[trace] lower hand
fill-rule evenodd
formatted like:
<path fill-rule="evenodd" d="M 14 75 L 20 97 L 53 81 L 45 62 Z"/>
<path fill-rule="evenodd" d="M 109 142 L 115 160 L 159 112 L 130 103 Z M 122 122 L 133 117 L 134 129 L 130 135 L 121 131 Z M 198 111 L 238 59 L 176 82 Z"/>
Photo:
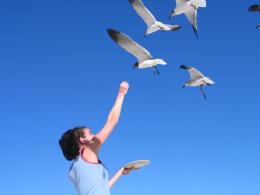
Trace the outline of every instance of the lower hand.
<path fill-rule="evenodd" d="M 123 167 L 122 170 L 122 175 L 127 175 L 131 173 L 129 172 L 133 172 L 131 171 L 136 170 L 136 168 L 132 167 L 131 168 Z"/>
<path fill-rule="evenodd" d="M 119 95 L 126 95 L 127 91 L 128 91 L 129 85 L 127 81 L 124 81 L 120 84 Z"/>

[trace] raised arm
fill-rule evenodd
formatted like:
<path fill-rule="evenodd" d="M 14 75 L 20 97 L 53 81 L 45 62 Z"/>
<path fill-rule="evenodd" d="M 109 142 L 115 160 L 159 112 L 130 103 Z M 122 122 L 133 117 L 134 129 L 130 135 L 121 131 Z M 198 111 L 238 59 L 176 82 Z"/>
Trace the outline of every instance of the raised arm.
<path fill-rule="evenodd" d="M 98 139 L 102 145 L 111 133 L 116 124 L 118 123 L 121 111 L 122 106 L 123 104 L 124 98 L 128 90 L 129 86 L 127 82 L 125 81 L 123 81 L 120 85 L 119 91 L 115 102 L 114 105 L 109 114 L 106 123 L 102 129 L 96 134 L 96 138 Z"/>

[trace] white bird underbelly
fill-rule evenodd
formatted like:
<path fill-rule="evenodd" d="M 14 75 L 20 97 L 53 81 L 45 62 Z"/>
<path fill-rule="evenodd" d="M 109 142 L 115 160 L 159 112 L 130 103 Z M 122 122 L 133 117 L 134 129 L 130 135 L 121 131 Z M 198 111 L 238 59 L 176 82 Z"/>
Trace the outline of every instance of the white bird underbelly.
<path fill-rule="evenodd" d="M 193 87 L 201 86 L 202 85 L 206 85 L 205 80 L 204 82 L 204 78 L 202 78 L 192 81 L 191 80 L 188 84 L 188 86 Z"/>
<path fill-rule="evenodd" d="M 147 33 L 148 34 L 150 34 L 159 30 L 171 31 L 169 30 L 171 30 L 170 27 L 160 22 L 156 21 L 154 24 L 149 27 L 148 26 Z"/>
<path fill-rule="evenodd" d="M 188 84 L 188 86 L 193 87 L 208 85 L 212 85 L 215 84 L 214 81 L 213 81 L 206 77 L 204 77 L 193 81 L 190 81 Z"/>
<path fill-rule="evenodd" d="M 159 30 L 160 30 L 160 27 L 156 24 L 158 23 L 154 23 L 152 26 L 148 27 L 147 32 L 146 34 L 150 34 Z"/>
<path fill-rule="evenodd" d="M 145 68 L 151 67 L 155 66 L 154 60 L 147 60 L 143 62 L 138 65 L 138 68 L 142 69 Z"/>
<path fill-rule="evenodd" d="M 160 65 L 164 65 L 168 64 L 164 61 L 160 59 L 151 59 L 153 60 L 148 60 L 144 61 L 138 65 L 138 68 L 141 69 L 146 68 L 153 67 L 160 64 Z"/>

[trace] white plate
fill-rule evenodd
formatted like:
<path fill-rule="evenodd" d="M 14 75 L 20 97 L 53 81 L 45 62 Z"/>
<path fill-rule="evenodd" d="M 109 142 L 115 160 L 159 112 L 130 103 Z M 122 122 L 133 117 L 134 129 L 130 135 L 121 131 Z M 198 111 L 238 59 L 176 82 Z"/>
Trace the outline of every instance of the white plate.
<path fill-rule="evenodd" d="M 125 165 L 126 168 L 131 169 L 138 169 L 149 164 L 150 164 L 150 160 L 135 160 L 137 161 L 130 162 Z"/>

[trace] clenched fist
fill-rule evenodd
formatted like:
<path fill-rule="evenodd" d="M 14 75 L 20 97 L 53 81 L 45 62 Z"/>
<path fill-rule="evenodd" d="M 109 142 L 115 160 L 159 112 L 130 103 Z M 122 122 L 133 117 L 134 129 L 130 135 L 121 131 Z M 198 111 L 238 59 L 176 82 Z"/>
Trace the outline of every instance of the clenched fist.
<path fill-rule="evenodd" d="M 129 85 L 127 81 L 124 81 L 120 84 L 119 95 L 126 95 L 127 91 L 128 91 Z"/>

